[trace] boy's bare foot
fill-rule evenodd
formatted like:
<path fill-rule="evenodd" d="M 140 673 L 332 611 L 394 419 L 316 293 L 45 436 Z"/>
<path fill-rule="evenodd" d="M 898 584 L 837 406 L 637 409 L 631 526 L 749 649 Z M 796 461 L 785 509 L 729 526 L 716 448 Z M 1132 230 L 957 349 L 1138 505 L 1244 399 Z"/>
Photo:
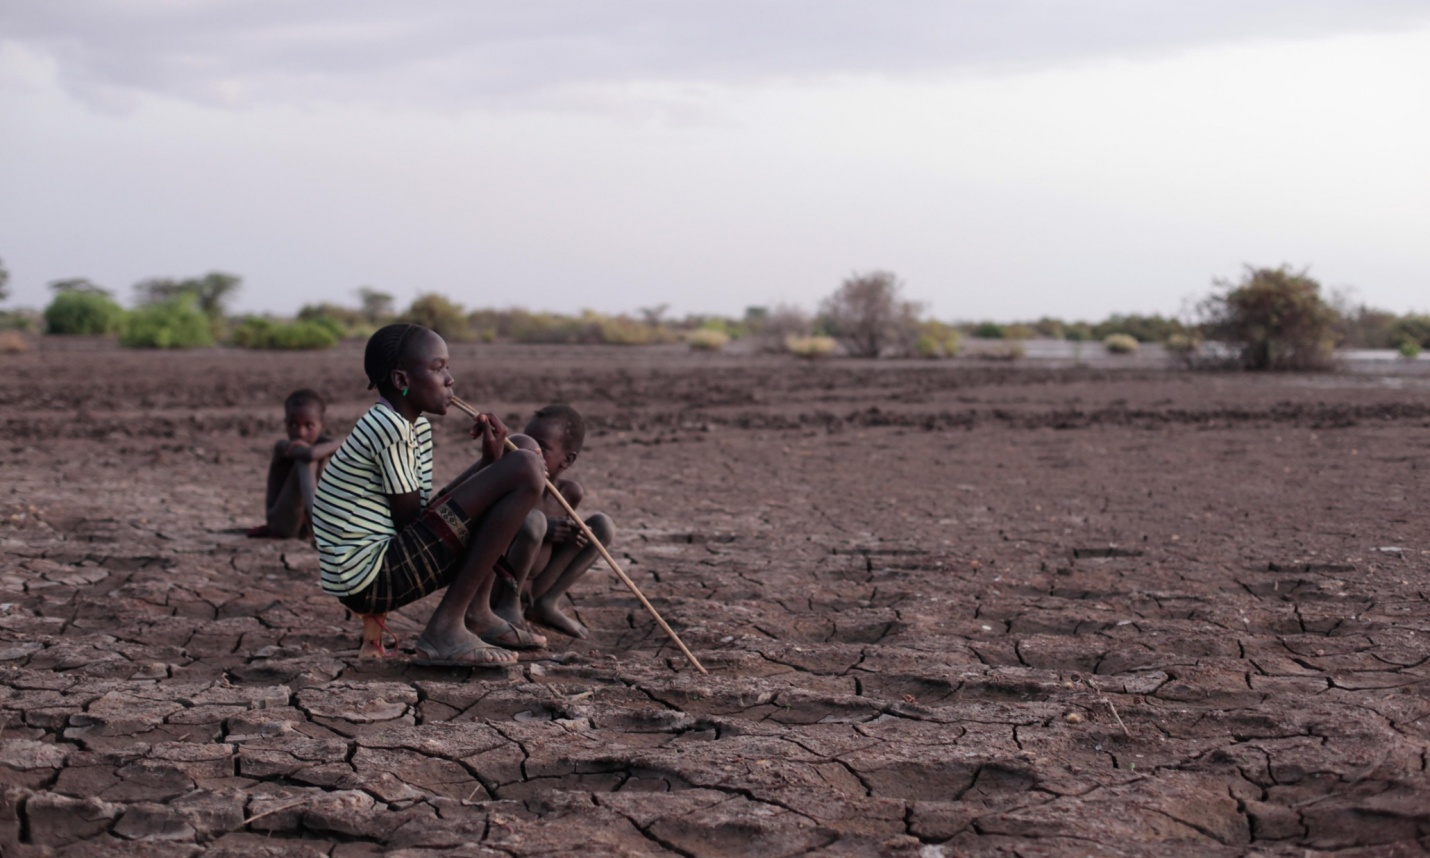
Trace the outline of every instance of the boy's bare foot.
<path fill-rule="evenodd" d="M 544 648 L 548 642 L 545 636 L 536 633 L 524 622 L 519 626 L 508 621 L 501 626 L 479 634 L 480 638 L 487 643 L 513 650 L 532 650 Z"/>
<path fill-rule="evenodd" d="M 396 648 L 399 642 L 397 636 L 390 631 L 386 625 L 384 619 L 385 615 L 362 615 L 363 624 L 362 641 L 359 653 L 359 657 L 370 658 L 381 658 L 396 652 Z M 391 638 L 390 649 L 386 642 L 386 638 Z"/>
<path fill-rule="evenodd" d="M 494 606 L 491 612 L 498 618 L 505 621 L 512 631 L 502 627 L 498 627 L 484 632 L 478 632 L 479 636 L 488 642 L 516 649 L 538 649 L 546 646 L 547 639 L 531 627 L 522 614 L 519 602 L 514 604 L 508 600 L 504 600 L 501 604 Z M 471 617 L 467 623 L 471 628 Z"/>
<path fill-rule="evenodd" d="M 588 633 L 584 626 L 572 618 L 563 613 L 554 603 L 543 600 L 537 600 L 527 611 L 528 618 L 568 635 L 580 639 L 585 639 Z"/>

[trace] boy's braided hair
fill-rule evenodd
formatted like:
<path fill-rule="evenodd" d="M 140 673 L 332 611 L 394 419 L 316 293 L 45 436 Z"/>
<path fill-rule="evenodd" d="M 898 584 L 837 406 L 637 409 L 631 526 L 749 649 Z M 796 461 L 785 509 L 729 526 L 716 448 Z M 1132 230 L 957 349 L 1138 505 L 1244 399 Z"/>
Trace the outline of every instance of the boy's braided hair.
<path fill-rule="evenodd" d="M 567 451 L 579 453 L 583 447 L 586 428 L 584 418 L 574 407 L 562 404 L 554 404 L 543 407 L 535 413 L 534 418 L 540 421 L 552 421 L 561 426 L 564 445 Z"/>
<path fill-rule="evenodd" d="M 316 404 L 320 412 L 325 412 L 326 404 L 322 397 L 316 392 L 307 388 L 294 391 L 284 400 L 284 409 L 285 415 L 291 415 L 297 410 L 310 404 Z"/>
<path fill-rule="evenodd" d="M 417 324 L 398 323 L 385 326 L 374 333 L 367 342 L 364 357 L 364 370 L 369 380 L 368 390 L 375 387 L 381 391 L 390 384 L 391 371 L 400 367 L 412 357 L 414 348 L 424 340 L 419 332 L 431 332 L 426 328 Z"/>

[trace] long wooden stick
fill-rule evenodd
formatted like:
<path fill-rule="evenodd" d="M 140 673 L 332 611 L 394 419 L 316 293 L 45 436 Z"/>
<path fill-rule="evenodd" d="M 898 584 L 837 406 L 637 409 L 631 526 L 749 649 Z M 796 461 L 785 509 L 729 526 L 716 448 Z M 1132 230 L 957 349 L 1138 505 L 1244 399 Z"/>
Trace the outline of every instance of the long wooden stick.
<path fill-rule="evenodd" d="M 635 596 L 660 627 L 676 645 L 694 667 L 704 674 L 709 673 L 647 599 L 638 587 L 627 575 L 601 542 L 551 481 L 546 479 L 546 488 L 576 525 L 580 528 L 590 543 L 595 546 L 602 557 L 621 581 Z M 479 415 L 475 408 L 453 395 L 452 404 L 475 420 Z M 508 450 L 518 449 L 508 437 L 505 443 Z"/>

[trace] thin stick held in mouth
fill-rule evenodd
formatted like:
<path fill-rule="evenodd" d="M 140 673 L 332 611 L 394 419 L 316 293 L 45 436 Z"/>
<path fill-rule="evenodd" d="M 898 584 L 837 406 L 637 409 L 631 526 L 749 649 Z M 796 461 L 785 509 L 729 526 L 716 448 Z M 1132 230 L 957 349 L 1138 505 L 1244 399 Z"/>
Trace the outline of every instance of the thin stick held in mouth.
<path fill-rule="evenodd" d="M 551 481 L 546 479 L 546 488 L 570 518 L 582 531 L 591 545 L 595 546 L 602 557 L 621 581 L 627 587 L 666 634 L 676 645 L 694 667 L 704 674 L 709 673 L 647 599 L 638 587 L 627 575 L 602 543 L 579 516 Z M 453 405 L 474 419 L 478 419 L 478 411 L 454 395 L 451 400 Z M 515 444 L 508 438 L 505 445 L 507 450 L 518 450 Z"/>

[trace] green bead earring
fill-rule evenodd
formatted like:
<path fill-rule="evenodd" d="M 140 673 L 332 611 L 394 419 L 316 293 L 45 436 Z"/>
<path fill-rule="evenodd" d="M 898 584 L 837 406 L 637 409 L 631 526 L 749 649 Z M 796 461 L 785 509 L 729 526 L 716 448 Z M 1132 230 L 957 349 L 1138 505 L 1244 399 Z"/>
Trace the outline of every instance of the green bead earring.
<path fill-rule="evenodd" d="M 401 392 L 402 397 L 406 397 L 408 392 L 408 388 L 404 387 Z"/>

